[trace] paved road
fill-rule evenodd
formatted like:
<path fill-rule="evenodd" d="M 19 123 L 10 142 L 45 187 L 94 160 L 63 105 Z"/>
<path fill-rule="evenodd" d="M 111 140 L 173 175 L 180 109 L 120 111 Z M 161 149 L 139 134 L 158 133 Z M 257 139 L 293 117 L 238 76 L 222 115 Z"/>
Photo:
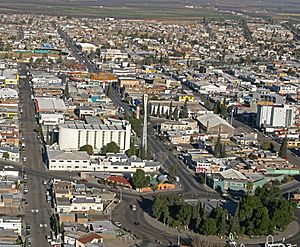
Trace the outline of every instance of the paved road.
<path fill-rule="evenodd" d="M 162 246 L 154 242 L 154 239 L 159 239 L 164 244 L 163 246 L 167 245 L 171 243 L 176 243 L 177 239 L 177 236 L 164 233 L 158 228 L 148 225 L 144 218 L 144 212 L 149 213 L 149 209 L 151 206 L 152 198 L 148 197 L 144 197 L 143 199 L 137 199 L 131 195 L 125 194 L 123 197 L 123 202 L 119 204 L 114 211 L 113 220 L 122 222 L 125 227 L 137 235 L 142 241 L 139 245 L 144 247 L 151 246 Z M 156 156 L 160 154 L 165 154 L 166 158 L 164 164 L 167 168 L 174 164 L 178 164 L 180 181 L 185 198 L 210 197 L 219 197 L 217 193 L 213 192 L 208 192 L 205 187 L 196 182 L 194 177 L 187 171 L 176 157 L 167 149 L 165 145 L 156 139 L 153 134 L 153 126 L 148 126 L 148 140 L 149 144 L 152 148 L 153 152 Z M 78 58 L 91 73 L 96 71 L 95 67 L 84 55 L 80 55 L 78 49 L 65 33 L 59 30 L 60 35 L 64 39 L 71 50 L 74 56 Z M 128 115 L 132 115 L 129 106 L 121 100 L 120 96 L 117 91 L 113 90 L 111 98 L 114 104 L 118 106 L 122 106 Z M 129 205 L 133 203 L 137 205 L 137 211 L 130 211 Z M 248 126 L 240 123 L 242 128 Z M 133 222 L 139 222 L 139 227 Z M 251 246 L 257 246 L 256 244 Z"/>
<path fill-rule="evenodd" d="M 136 234 L 142 242 L 141 241 L 140 246 L 161 246 L 154 240 L 159 240 L 164 246 L 177 243 L 177 235 L 167 233 L 158 228 L 149 225 L 143 216 L 145 212 L 151 215 L 151 206 L 153 201 L 153 197 L 146 196 L 137 200 L 136 197 L 125 196 L 122 203 L 114 210 L 113 220 L 121 222 L 128 229 Z M 155 122 L 148 125 L 148 143 L 151 147 L 152 151 L 155 155 L 155 157 L 164 157 L 163 164 L 167 170 L 171 165 L 176 164 L 178 165 L 178 175 L 180 179 L 182 198 L 220 198 L 217 192 L 209 190 L 203 185 L 197 182 L 195 178 L 174 154 L 168 150 L 166 146 L 154 136 L 154 130 Z M 128 115 L 133 115 L 128 105 L 122 101 L 120 96 L 116 90 L 112 90 L 111 98 L 114 104 L 122 107 Z M 130 211 L 129 206 L 133 203 L 137 205 L 137 211 Z M 133 222 L 139 222 L 141 227 L 136 226 Z M 127 214 L 123 214 L 126 210 Z"/>
<path fill-rule="evenodd" d="M 46 190 L 42 182 L 42 178 L 41 177 L 28 174 L 28 193 L 26 197 L 28 204 L 25 208 L 25 222 L 30 224 L 31 231 L 30 232 L 31 246 L 36 247 L 45 246 L 49 246 L 45 236 L 50 233 L 50 212 L 49 205 L 46 201 Z M 24 162 L 24 167 L 42 171 L 46 170 L 45 169 L 42 164 L 41 145 L 34 130 L 35 124 L 35 111 L 33 102 L 31 99 L 31 89 L 28 79 L 20 79 L 20 83 L 19 87 L 20 93 L 20 105 L 22 108 L 22 113 L 20 113 L 21 133 L 25 147 L 25 152 L 26 162 Z M 19 73 L 23 75 L 27 72 L 23 70 Z"/>
<path fill-rule="evenodd" d="M 93 73 L 97 72 L 97 70 L 96 66 L 91 63 L 85 54 L 80 51 L 76 44 L 67 34 L 61 27 L 57 27 L 58 33 L 62 39 L 66 42 L 66 44 L 69 48 L 72 55 L 73 56 L 77 58 L 79 62 L 85 66 L 88 70 L 88 71 Z M 56 26 L 56 24 L 53 25 Z"/>

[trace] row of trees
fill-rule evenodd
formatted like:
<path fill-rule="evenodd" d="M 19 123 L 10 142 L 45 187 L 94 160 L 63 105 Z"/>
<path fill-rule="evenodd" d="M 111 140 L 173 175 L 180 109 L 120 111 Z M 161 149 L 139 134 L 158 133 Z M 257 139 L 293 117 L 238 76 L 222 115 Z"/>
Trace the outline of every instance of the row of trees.
<path fill-rule="evenodd" d="M 152 209 L 153 215 L 156 219 L 162 222 L 167 225 L 180 229 L 182 228 L 189 229 L 201 234 L 206 235 L 217 235 L 215 234 L 223 235 L 227 234 L 228 228 L 227 220 L 228 218 L 228 212 L 220 207 L 215 208 L 209 215 L 205 209 L 205 205 L 200 203 L 200 202 L 194 207 L 182 201 L 182 199 L 178 197 L 173 197 L 157 196 L 154 201 Z"/>
<path fill-rule="evenodd" d="M 120 147 L 114 142 L 110 142 L 112 143 L 109 143 L 105 146 L 102 147 L 100 152 L 102 153 L 100 154 L 115 153 L 119 153 L 120 151 Z M 90 155 L 92 155 L 94 152 L 93 147 L 90 145 L 88 144 L 81 147 L 80 147 L 79 151 L 85 151 Z"/>
<path fill-rule="evenodd" d="M 293 204 L 283 198 L 278 187 L 267 184 L 261 188 L 257 188 L 254 195 L 249 194 L 240 201 L 233 216 L 229 215 L 226 209 L 217 207 L 209 213 L 206 210 L 204 204 L 198 203 L 195 207 L 183 202 L 179 197 L 169 197 L 157 196 L 154 201 L 152 209 L 153 215 L 156 219 L 172 227 L 189 229 L 194 231 L 203 235 L 228 235 L 230 231 L 236 235 L 262 235 L 273 234 L 275 229 L 283 231 L 294 218 L 295 208 Z"/>
<path fill-rule="evenodd" d="M 284 159 L 287 157 L 288 151 L 288 139 L 286 138 L 285 137 L 281 144 L 278 154 L 278 156 Z M 263 143 L 261 147 L 264 150 L 268 150 L 272 152 L 275 152 L 275 147 L 273 143 L 268 141 L 267 141 Z"/>
<path fill-rule="evenodd" d="M 168 119 L 176 120 L 176 121 L 180 118 L 188 118 L 188 106 L 187 104 L 188 100 L 186 100 L 181 110 L 180 110 L 178 106 L 175 107 L 173 111 L 173 102 L 171 101 L 169 106 L 169 110 L 167 112 L 163 113 L 162 112 L 162 108 L 160 104 L 158 104 L 156 111 L 151 114 L 157 117 L 164 117 Z"/>

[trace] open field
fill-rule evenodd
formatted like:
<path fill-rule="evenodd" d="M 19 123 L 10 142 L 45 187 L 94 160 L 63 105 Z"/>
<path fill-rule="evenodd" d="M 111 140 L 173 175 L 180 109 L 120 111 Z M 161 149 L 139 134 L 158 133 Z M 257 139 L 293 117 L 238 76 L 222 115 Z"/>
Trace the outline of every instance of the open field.
<path fill-rule="evenodd" d="M 241 17 L 228 13 L 222 13 L 218 11 L 213 7 L 220 9 L 252 12 L 266 10 L 280 14 L 281 13 L 288 17 L 290 16 L 297 17 L 300 12 L 300 0 L 183 0 L 109 0 L 22 0 L 0 0 L 0 13 L 29 13 L 36 14 L 59 15 L 97 17 L 133 18 L 154 19 L 181 19 L 194 20 L 202 18 L 225 19 L 236 19 Z M 196 8 L 186 8 L 185 5 L 192 5 Z"/>
<path fill-rule="evenodd" d="M 77 16 L 100 17 L 130 18 L 149 19 L 160 19 L 169 18 L 192 19 L 208 18 L 209 19 L 236 19 L 241 18 L 236 15 L 225 13 L 221 13 L 211 8 L 197 8 L 191 9 L 174 5 L 167 7 L 147 6 L 142 7 L 140 6 L 127 6 L 119 7 L 115 6 L 107 7 L 100 5 L 68 5 L 51 5 L 47 4 L 27 3 L 0 3 L 0 12 L 29 13 L 36 14 L 59 15 Z"/>

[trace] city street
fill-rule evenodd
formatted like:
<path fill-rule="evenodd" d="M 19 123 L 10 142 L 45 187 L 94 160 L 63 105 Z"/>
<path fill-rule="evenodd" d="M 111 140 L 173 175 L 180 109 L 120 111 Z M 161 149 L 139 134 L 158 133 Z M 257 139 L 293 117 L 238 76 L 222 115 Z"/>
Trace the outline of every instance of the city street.
<path fill-rule="evenodd" d="M 46 235 L 50 234 L 50 219 L 51 211 L 49 205 L 46 201 L 46 189 L 42 182 L 42 177 L 28 174 L 27 178 L 28 182 L 28 193 L 26 197 L 28 204 L 25 208 L 25 222 L 30 225 L 30 234 L 31 246 L 36 247 L 47 246 L 49 245 L 46 239 Z M 31 99 L 31 89 L 28 79 L 20 79 L 20 105 L 22 108 L 20 120 L 21 126 L 21 134 L 24 139 L 25 147 L 24 157 L 26 157 L 26 161 L 23 161 L 24 168 L 29 168 L 36 170 L 44 171 L 45 169 L 42 163 L 41 144 L 37 138 L 37 134 L 34 130 L 35 126 L 35 111 L 33 102 Z M 26 75 L 26 70 L 23 68 L 19 75 Z"/>
<path fill-rule="evenodd" d="M 176 244 L 177 242 L 177 235 L 163 232 L 159 227 L 150 226 L 145 219 L 144 214 L 146 213 L 151 214 L 151 204 L 153 199 L 151 196 L 142 198 L 125 193 L 122 197 L 122 202 L 114 209 L 112 217 L 113 221 L 120 221 L 125 228 L 138 237 L 142 241 L 134 246 L 165 246 L 171 243 Z M 148 125 L 148 142 L 152 149 L 153 154 L 158 158 L 159 156 L 163 155 L 164 159 L 163 164 L 167 170 L 172 164 L 177 164 L 179 169 L 178 175 L 180 179 L 180 188 L 183 195 L 184 199 L 195 199 L 199 198 L 216 199 L 220 198 L 219 194 L 206 188 L 205 186 L 197 182 L 195 176 L 193 176 L 173 153 L 160 141 L 154 136 L 153 129 L 153 125 Z M 63 31 L 59 29 L 59 32 L 61 36 L 66 42 L 71 50 L 73 55 L 81 61 L 90 72 L 95 72 L 96 70 L 94 65 L 90 63 L 86 56 L 80 53 L 74 43 Z M 118 92 L 115 89 L 111 91 L 111 99 L 116 106 L 122 107 L 127 115 L 132 115 L 130 108 L 125 102 L 123 102 Z M 250 127 L 234 119 L 234 126 L 241 129 L 243 131 L 253 131 Z M 267 140 L 272 140 L 261 133 L 258 133 L 260 141 Z M 289 158 L 291 162 L 298 162 L 298 158 L 292 157 L 289 153 Z M 136 211 L 132 211 L 129 206 L 135 204 L 137 207 Z M 291 240 L 296 241 L 299 237 L 296 236 Z M 250 246 L 256 247 L 260 245 L 254 244 Z M 278 143 L 274 146 L 278 148 Z M 297 210 L 297 218 L 298 217 L 299 212 Z"/>

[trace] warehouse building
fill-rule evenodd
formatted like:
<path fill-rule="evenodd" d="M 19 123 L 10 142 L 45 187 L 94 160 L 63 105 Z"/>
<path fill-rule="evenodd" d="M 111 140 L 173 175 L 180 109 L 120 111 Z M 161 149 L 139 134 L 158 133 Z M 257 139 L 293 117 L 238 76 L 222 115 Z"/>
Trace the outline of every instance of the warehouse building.
<path fill-rule="evenodd" d="M 64 124 L 59 127 L 59 146 L 60 150 L 70 151 L 77 150 L 81 147 L 85 145 L 91 145 L 93 148 L 95 153 L 100 152 L 101 148 L 109 143 L 114 142 L 119 146 L 122 151 L 127 151 L 130 147 L 130 143 L 131 125 L 126 121 L 119 122 L 121 123 L 116 122 L 108 124 L 80 124 L 76 123 L 68 124 Z"/>

